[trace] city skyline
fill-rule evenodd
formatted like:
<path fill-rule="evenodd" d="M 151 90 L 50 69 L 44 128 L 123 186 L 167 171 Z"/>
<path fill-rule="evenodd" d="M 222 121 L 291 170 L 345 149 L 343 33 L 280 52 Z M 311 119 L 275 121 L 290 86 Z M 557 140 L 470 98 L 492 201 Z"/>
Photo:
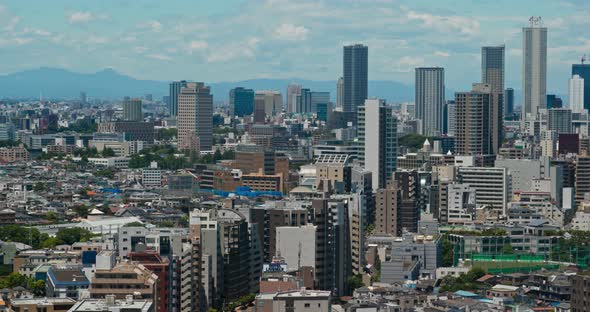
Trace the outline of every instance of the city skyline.
<path fill-rule="evenodd" d="M 461 91 L 477 80 L 481 46 L 506 44 L 506 87 L 521 88 L 521 28 L 526 26 L 530 15 L 541 15 L 549 31 L 548 46 L 548 92 L 566 94 L 571 64 L 576 63 L 586 51 L 590 51 L 590 44 L 583 37 L 584 13 L 589 8 L 582 3 L 563 2 L 536 4 L 532 13 L 526 1 L 513 6 L 510 17 L 484 5 L 466 3 L 451 6 L 443 1 L 434 7 L 419 3 L 378 1 L 358 3 L 353 1 L 345 8 L 332 1 L 291 3 L 279 0 L 254 2 L 226 1 L 222 4 L 207 4 L 189 17 L 184 12 L 188 5 L 182 0 L 164 4 L 152 1 L 114 3 L 107 0 L 99 4 L 62 1 L 54 7 L 41 2 L 32 10 L 19 3 L 1 2 L 3 45 L 6 61 L 0 71 L 4 74 L 46 66 L 63 68 L 78 72 L 94 72 L 109 67 L 136 78 L 166 80 L 195 79 L 209 82 L 232 81 L 265 77 L 297 78 L 319 80 L 337 80 L 342 74 L 341 61 L 335 57 L 345 44 L 362 43 L 370 47 L 369 76 L 372 80 L 392 80 L 411 85 L 414 67 L 437 66 L 446 68 L 447 86 Z M 368 13 L 374 17 L 369 24 L 365 19 Z M 292 12 L 301 12 L 300 18 L 294 19 Z M 30 13 L 42 13 L 40 19 Z M 262 15 L 255 8 L 264 8 Z M 473 72 L 473 77 L 462 73 Z"/>

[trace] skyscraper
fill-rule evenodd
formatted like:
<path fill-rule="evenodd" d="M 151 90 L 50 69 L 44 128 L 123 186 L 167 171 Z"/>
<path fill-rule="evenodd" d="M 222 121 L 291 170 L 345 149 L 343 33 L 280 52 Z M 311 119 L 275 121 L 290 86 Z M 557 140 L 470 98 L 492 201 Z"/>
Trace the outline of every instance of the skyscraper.
<path fill-rule="evenodd" d="M 492 123 L 490 111 L 492 104 L 492 94 L 490 85 L 484 84 L 474 84 L 473 90 L 469 92 L 458 92 L 455 94 L 456 112 L 456 131 L 455 150 L 458 155 L 488 155 L 494 153 L 492 137 Z"/>
<path fill-rule="evenodd" d="M 569 91 L 568 95 L 569 101 L 569 107 L 574 113 L 578 113 L 585 109 L 584 103 L 585 91 L 585 80 L 576 74 L 572 76 L 569 80 Z"/>
<path fill-rule="evenodd" d="M 359 159 L 363 167 L 372 172 L 372 184 L 374 189 L 385 188 L 387 183 L 391 178 L 396 169 L 397 151 L 397 122 L 394 116 L 392 107 L 385 104 L 384 100 L 372 99 L 366 99 L 364 105 L 358 108 L 358 131 L 359 143 L 364 147 L 359 150 Z"/>
<path fill-rule="evenodd" d="M 247 115 L 252 115 L 254 110 L 254 91 L 251 89 L 247 89 L 240 87 L 236 87 L 238 88 L 231 89 L 229 94 L 230 98 L 230 108 L 232 116 L 236 116 L 243 117 Z"/>
<path fill-rule="evenodd" d="M 511 117 L 514 113 L 514 89 L 512 88 L 507 88 L 504 95 L 505 97 L 505 117 Z"/>
<path fill-rule="evenodd" d="M 311 97 L 312 93 L 310 89 L 304 88 L 300 90 L 300 94 L 296 97 L 296 101 L 295 108 L 294 112 L 301 113 L 307 113 L 311 112 Z"/>
<path fill-rule="evenodd" d="M 287 91 L 286 96 L 287 94 L 287 104 L 286 111 L 289 112 L 295 112 L 295 108 L 297 96 L 301 93 L 301 89 L 302 89 L 301 85 L 296 84 L 292 83 L 287 86 Z"/>
<path fill-rule="evenodd" d="M 488 46 L 482 47 L 482 83 L 490 84 L 492 91 L 498 93 L 503 93 L 504 88 L 505 48 L 502 44 L 501 46 Z"/>
<path fill-rule="evenodd" d="M 433 136 L 441 134 L 443 129 L 443 109 L 445 102 L 444 68 L 436 67 L 415 68 L 415 92 L 416 118 L 421 120 L 423 125 L 423 135 L 429 136 Z"/>
<path fill-rule="evenodd" d="M 584 85 L 584 98 L 583 102 L 584 104 L 584 109 L 586 109 L 590 111 L 590 64 L 585 64 L 581 63 L 583 64 L 573 64 L 572 67 L 572 76 L 574 75 L 578 75 L 587 82 Z"/>
<path fill-rule="evenodd" d="M 547 64 L 547 28 L 542 27 L 541 17 L 530 17 L 530 27 L 523 27 L 523 45 L 522 92 L 522 120 L 536 120 L 538 109 L 546 107 L 546 86 Z"/>
<path fill-rule="evenodd" d="M 175 81 L 170 83 L 169 90 L 169 105 L 168 109 L 171 116 L 176 117 L 178 112 L 178 96 L 182 87 L 186 87 L 187 83 L 187 81 L 182 80 L 184 81 Z"/>
<path fill-rule="evenodd" d="M 127 121 L 143 121 L 142 104 L 142 100 L 138 98 L 134 98 L 132 99 L 125 99 L 123 103 L 123 119 Z"/>
<path fill-rule="evenodd" d="M 277 114 L 281 113 L 283 108 L 282 97 L 281 93 L 279 91 L 265 90 L 260 91 L 256 91 L 255 95 L 255 99 L 260 99 L 264 101 L 264 108 L 266 116 L 274 116 Z"/>
<path fill-rule="evenodd" d="M 212 150 L 213 138 L 212 130 L 213 106 L 213 97 L 208 86 L 201 82 L 188 82 L 186 86 L 181 88 L 177 101 L 178 103 L 178 115 L 177 119 L 179 146 L 181 150 L 202 151 L 208 151 Z"/>
<path fill-rule="evenodd" d="M 344 82 L 343 77 L 340 77 L 337 81 L 337 87 L 336 106 L 337 110 L 342 111 L 343 107 L 344 89 Z"/>
<path fill-rule="evenodd" d="M 363 105 L 368 96 L 368 47 L 361 44 L 356 44 L 343 47 L 343 95 L 342 108 L 344 112 L 357 112 L 357 108 Z"/>
<path fill-rule="evenodd" d="M 311 112 L 313 113 L 317 113 L 318 111 L 318 105 L 325 104 L 323 105 L 328 105 L 330 102 L 330 92 L 314 91 L 312 92 L 311 93 Z"/>

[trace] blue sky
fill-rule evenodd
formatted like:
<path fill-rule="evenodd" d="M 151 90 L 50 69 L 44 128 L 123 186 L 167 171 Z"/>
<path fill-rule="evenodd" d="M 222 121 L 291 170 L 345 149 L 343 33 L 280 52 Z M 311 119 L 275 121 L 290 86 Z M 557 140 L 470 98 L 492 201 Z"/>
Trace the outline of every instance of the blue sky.
<path fill-rule="evenodd" d="M 56 0 L 0 1 L 0 73 L 8 73 L 45 66 L 63 68 L 80 72 L 95 72 L 108 67 L 137 78 L 158 80 L 189 79 L 209 82 L 232 81 L 254 78 L 300 78 L 316 80 L 334 80 L 341 75 L 342 45 L 359 42 L 369 45 L 369 79 L 398 81 L 413 84 L 413 68 L 419 66 L 445 66 L 447 87 L 456 90 L 465 90 L 480 79 L 480 46 L 506 44 L 506 85 L 521 89 L 521 27 L 526 25 L 530 15 L 541 16 L 549 30 L 549 91 L 566 92 L 571 64 L 578 61 L 583 53 L 590 53 L 590 4 L 577 0 L 494 0 L 436 0 L 326 0 L 322 1 L 300 0 L 222 0 L 214 1 L 192 0 Z"/>

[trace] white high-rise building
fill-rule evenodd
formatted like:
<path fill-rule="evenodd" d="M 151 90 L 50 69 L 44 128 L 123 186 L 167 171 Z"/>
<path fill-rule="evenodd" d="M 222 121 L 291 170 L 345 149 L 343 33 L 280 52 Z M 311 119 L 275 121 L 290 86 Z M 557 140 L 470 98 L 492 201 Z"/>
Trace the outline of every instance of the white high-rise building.
<path fill-rule="evenodd" d="M 430 136 L 440 135 L 443 131 L 443 111 L 445 99 L 444 68 L 436 67 L 428 68 L 415 68 L 415 94 L 416 118 L 422 120 L 423 130 L 423 135 Z"/>
<path fill-rule="evenodd" d="M 363 146 L 359 151 L 359 159 L 362 166 L 373 173 L 372 180 L 372 184 L 374 189 L 384 188 L 393 175 L 396 170 L 397 158 L 397 121 L 393 114 L 393 110 L 391 106 L 386 105 L 383 100 L 375 99 L 366 99 L 364 105 L 358 108 L 358 135 L 359 143 Z"/>
<path fill-rule="evenodd" d="M 523 41 L 522 94 L 522 121 L 535 120 L 537 117 L 538 108 L 546 108 L 546 92 L 547 70 L 547 28 L 542 26 L 541 17 L 530 17 L 530 27 L 523 27 Z"/>
<path fill-rule="evenodd" d="M 577 75 L 573 75 L 573 77 L 569 79 L 569 91 L 568 95 L 569 101 L 569 106 L 573 113 L 577 113 L 581 112 L 584 108 L 584 79 Z"/>
<path fill-rule="evenodd" d="M 297 95 L 300 95 L 301 93 L 302 86 L 294 83 L 288 85 L 287 90 L 287 112 L 295 112 L 296 110 L 296 105 Z"/>

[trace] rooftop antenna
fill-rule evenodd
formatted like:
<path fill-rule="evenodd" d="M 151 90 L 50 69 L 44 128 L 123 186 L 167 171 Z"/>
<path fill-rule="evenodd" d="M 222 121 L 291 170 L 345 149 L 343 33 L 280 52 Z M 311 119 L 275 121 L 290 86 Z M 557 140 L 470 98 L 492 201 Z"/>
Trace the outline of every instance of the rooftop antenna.
<path fill-rule="evenodd" d="M 531 27 L 540 26 L 538 27 L 542 26 L 542 18 L 539 16 L 531 16 L 529 19 L 530 25 Z"/>

